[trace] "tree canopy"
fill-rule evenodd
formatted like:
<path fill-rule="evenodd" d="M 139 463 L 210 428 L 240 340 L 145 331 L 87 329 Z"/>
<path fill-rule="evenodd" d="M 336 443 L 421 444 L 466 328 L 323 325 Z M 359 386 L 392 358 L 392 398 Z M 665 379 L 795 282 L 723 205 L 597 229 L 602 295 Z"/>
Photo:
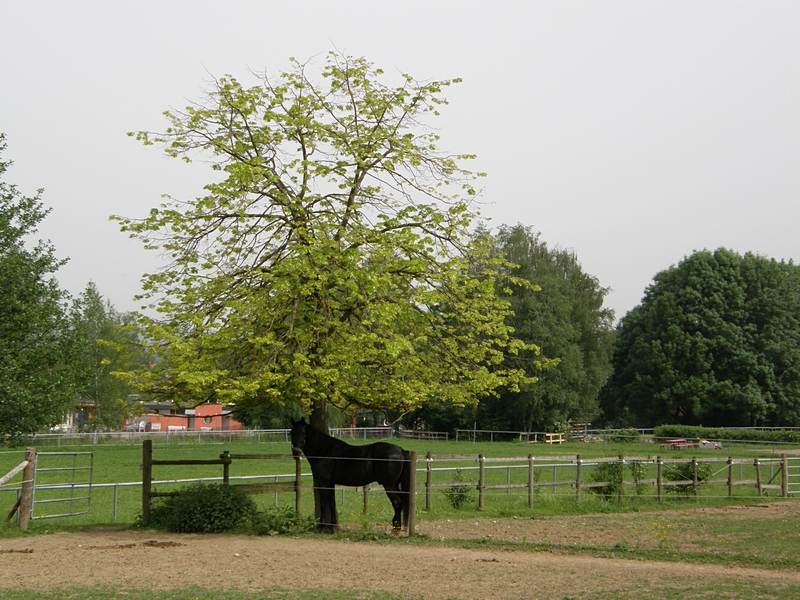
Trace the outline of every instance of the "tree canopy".
<path fill-rule="evenodd" d="M 441 91 L 458 80 L 420 82 L 404 74 L 396 87 L 383 83 L 384 73 L 365 60 L 330 52 L 318 74 L 314 65 L 292 61 L 290 70 L 273 75 L 261 74 L 257 84 L 248 88 L 229 75 L 214 81 L 203 102 L 165 113 L 171 125 L 160 135 L 142 131 L 135 135 L 146 144 L 160 144 L 168 155 L 189 161 L 202 156 L 219 175 L 203 197 L 185 202 L 170 199 L 141 220 L 120 218 L 122 229 L 169 254 L 172 263 L 160 272 L 145 276 L 146 293 L 160 313 L 159 319 L 144 319 L 148 338 L 156 341 L 163 366 L 139 372 L 133 381 L 143 390 L 197 403 L 212 397 L 241 406 L 300 403 L 311 412 L 316 425 L 324 424 L 325 406 L 405 411 L 437 397 L 467 405 L 501 385 L 513 387 L 526 379 L 523 369 L 505 367 L 505 357 L 523 348 L 505 321 L 510 305 L 494 292 L 498 261 L 491 259 L 488 245 L 470 241 L 469 228 L 477 215 L 471 207 L 476 175 L 458 165 L 470 155 L 448 155 L 438 150 L 438 136 L 421 123 L 446 103 Z"/>
<path fill-rule="evenodd" d="M 36 233 L 38 225 L 49 213 L 41 201 L 42 189 L 33 196 L 24 196 L 16 186 L 2 180 L 11 163 L 0 160 L 0 299 L 0 420 L 0 438 L 14 438 L 46 429 L 60 423 L 74 402 L 77 382 L 75 345 L 69 319 L 66 293 L 60 289 L 53 275 L 65 261 L 56 257 L 54 247 L 48 242 L 40 241 L 31 247 L 26 241 Z M 6 148 L 5 136 L 0 133 L 0 156 Z"/>
<path fill-rule="evenodd" d="M 137 329 L 133 326 L 134 316 L 128 313 L 119 313 L 108 300 L 104 299 L 94 283 L 90 282 L 79 297 L 72 303 L 72 324 L 79 353 L 79 383 L 77 400 L 86 417 L 81 424 L 84 428 L 93 429 L 105 428 L 115 430 L 123 427 L 127 418 L 138 412 L 139 406 L 132 405 L 129 397 L 135 390 L 127 383 L 113 374 L 130 371 L 147 366 L 146 356 L 141 352 Z"/>
<path fill-rule="evenodd" d="M 743 256 L 725 249 L 696 252 L 677 265 L 657 274 L 640 304 L 620 321 L 614 358 L 614 372 L 602 394 L 601 405 L 609 422 L 650 427 L 666 423 L 712 426 L 800 426 L 800 269 L 797 265 L 748 253 Z"/>
<path fill-rule="evenodd" d="M 566 426 L 568 422 L 589 422 L 598 414 L 598 394 L 611 371 L 611 356 L 614 334 L 613 311 L 602 306 L 609 289 L 601 286 L 595 277 L 584 272 L 574 252 L 559 248 L 551 248 L 529 227 L 520 224 L 513 226 L 503 225 L 491 240 L 497 251 L 505 260 L 516 281 L 507 285 L 512 312 L 506 317 L 506 323 L 514 328 L 515 336 L 527 342 L 536 342 L 541 353 L 533 357 L 523 350 L 517 357 L 507 357 L 507 367 L 527 368 L 529 376 L 538 378 L 535 383 L 522 385 L 518 390 L 501 389 L 498 395 L 487 399 L 474 410 L 461 410 L 448 405 L 432 406 L 415 411 L 406 422 L 410 425 L 421 424 L 440 430 L 477 426 L 481 429 L 520 431 L 553 431 Z"/>

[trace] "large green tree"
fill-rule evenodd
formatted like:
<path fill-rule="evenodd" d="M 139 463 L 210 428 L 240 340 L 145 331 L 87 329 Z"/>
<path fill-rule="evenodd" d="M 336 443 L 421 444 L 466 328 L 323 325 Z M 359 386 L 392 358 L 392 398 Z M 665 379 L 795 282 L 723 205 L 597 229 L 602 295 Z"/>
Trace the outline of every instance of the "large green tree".
<path fill-rule="evenodd" d="M 657 274 L 639 306 L 627 314 L 620 322 L 614 358 L 614 372 L 602 394 L 601 404 L 607 418 L 611 423 L 645 426 L 673 423 L 713 426 L 800 425 L 800 268 L 791 262 L 781 262 L 749 253 L 743 256 L 724 249 L 696 252 L 677 265 Z"/>
<path fill-rule="evenodd" d="M 80 351 L 80 377 L 77 402 L 85 417 L 81 425 L 88 429 L 119 429 L 124 426 L 126 419 L 138 411 L 139 406 L 129 398 L 135 390 L 128 384 L 113 373 L 130 371 L 148 366 L 148 362 L 141 349 L 138 332 L 134 325 L 133 314 L 118 312 L 108 300 L 104 299 L 94 283 L 90 282 L 82 293 L 73 303 L 72 318 L 76 341 Z"/>
<path fill-rule="evenodd" d="M 446 103 L 441 91 L 455 81 L 420 82 L 405 74 L 395 87 L 384 83 L 385 75 L 368 61 L 331 52 L 320 70 L 293 60 L 290 71 L 263 76 L 250 88 L 228 75 L 215 81 L 203 102 L 166 113 L 171 125 L 162 134 L 136 133 L 145 144 L 161 144 L 168 155 L 188 160 L 202 156 L 219 174 L 205 196 L 188 202 L 168 201 L 142 220 L 120 219 L 124 230 L 167 253 L 173 261 L 165 270 L 145 277 L 145 286 L 162 318 L 144 320 L 148 338 L 157 341 L 165 366 L 141 372 L 135 382 L 141 389 L 195 402 L 212 397 L 241 406 L 301 403 L 311 414 L 314 425 L 325 426 L 327 405 L 347 410 L 361 407 L 404 412 L 437 397 L 469 405 L 501 385 L 514 386 L 524 379 L 524 370 L 504 367 L 504 358 L 525 346 L 510 336 L 508 302 L 495 294 L 495 270 L 489 246 L 470 242 L 474 174 L 458 165 L 470 156 L 445 154 L 437 149 L 438 137 L 421 123 Z M 478 274 L 474 264 L 486 265 Z"/>
<path fill-rule="evenodd" d="M 0 160 L 0 410 L 0 438 L 14 438 L 46 429 L 61 422 L 74 403 L 77 380 L 75 343 L 69 319 L 66 293 L 60 289 L 53 275 L 65 261 L 56 257 L 54 247 L 48 242 L 40 241 L 34 245 L 27 243 L 48 213 L 41 200 L 42 189 L 33 196 L 24 196 L 16 186 L 2 180 L 11 163 Z M 5 136 L 0 134 L 0 157 L 6 148 Z"/>
<path fill-rule="evenodd" d="M 511 284 L 512 293 L 510 299 L 513 314 L 507 318 L 507 323 L 513 326 L 516 336 L 526 341 L 536 340 L 541 352 L 542 364 L 551 361 L 551 367 L 529 372 L 539 378 L 535 385 L 526 384 L 519 390 L 504 390 L 499 396 L 478 409 L 479 417 L 496 405 L 495 415 L 504 415 L 506 427 L 514 425 L 527 431 L 554 430 L 568 422 L 589 422 L 598 415 L 598 394 L 610 374 L 614 334 L 614 312 L 603 305 L 609 290 L 601 286 L 597 278 L 585 272 L 573 251 L 558 247 L 550 248 L 532 228 L 519 225 L 501 227 L 496 237 L 498 250 L 514 266 L 513 274 L 530 285 Z M 512 365 L 519 359 L 510 356 L 508 364 Z"/>
<path fill-rule="evenodd" d="M 478 232 L 479 237 L 489 237 L 497 252 L 506 261 L 509 274 L 516 278 L 511 282 L 504 282 L 512 310 L 505 322 L 514 328 L 514 335 L 522 340 L 537 343 L 536 353 L 524 351 L 507 359 L 507 367 L 527 368 L 529 376 L 538 380 L 514 390 L 502 389 L 496 397 L 487 398 L 474 410 L 445 403 L 420 409 L 406 419 L 406 425 L 451 431 L 457 427 L 515 431 L 553 431 L 567 426 L 568 422 L 589 422 L 599 413 L 598 394 L 611 372 L 611 357 L 614 336 L 613 311 L 603 306 L 608 289 L 601 286 L 595 277 L 584 272 L 574 252 L 560 248 L 550 248 L 532 228 L 520 225 L 502 226 L 493 238 L 486 231 Z"/>

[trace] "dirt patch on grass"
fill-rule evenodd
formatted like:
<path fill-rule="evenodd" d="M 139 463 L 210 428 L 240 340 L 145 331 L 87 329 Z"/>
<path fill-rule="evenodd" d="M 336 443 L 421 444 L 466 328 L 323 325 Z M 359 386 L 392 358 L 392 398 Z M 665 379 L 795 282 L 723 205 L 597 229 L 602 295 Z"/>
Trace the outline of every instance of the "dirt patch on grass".
<path fill-rule="evenodd" d="M 122 591 L 128 589 L 181 589 L 195 584 L 210 589 L 266 590 L 277 587 L 289 589 L 345 589 L 379 591 L 432 599 L 497 597 L 512 598 L 556 598 L 599 590 L 636 592 L 661 587 L 690 586 L 693 581 L 756 581 L 777 585 L 800 585 L 800 573 L 794 571 L 602 558 L 570 555 L 560 552 L 538 552 L 451 548 L 434 545 L 355 542 L 326 538 L 253 537 L 237 535 L 187 535 L 145 531 L 100 530 L 83 533 L 64 533 L 0 540 L 0 589 L 67 589 L 78 586 L 103 586 Z M 622 522 L 633 521 L 642 515 L 594 516 L 544 519 L 476 519 L 448 522 L 420 522 L 417 531 L 434 539 L 485 538 L 501 540 L 613 546 L 626 534 Z M 722 512 L 734 518 L 752 516 L 798 516 L 800 502 L 754 506 L 695 510 L 712 514 Z M 647 520 L 658 519 L 661 513 L 648 513 Z"/>
<path fill-rule="evenodd" d="M 696 527 L 685 527 L 686 522 L 697 523 L 698 517 L 708 517 L 708 522 L 719 517 L 727 520 L 780 519 L 791 517 L 800 517 L 800 502 L 779 502 L 775 503 L 722 507 L 700 508 L 640 513 L 606 514 L 551 518 L 523 518 L 447 520 L 426 522 L 418 528 L 435 539 L 469 539 L 482 538 L 517 542 L 540 543 L 559 545 L 598 546 L 613 547 L 619 545 L 649 549 L 655 549 L 667 545 L 674 549 L 694 551 L 707 536 L 704 532 Z"/>

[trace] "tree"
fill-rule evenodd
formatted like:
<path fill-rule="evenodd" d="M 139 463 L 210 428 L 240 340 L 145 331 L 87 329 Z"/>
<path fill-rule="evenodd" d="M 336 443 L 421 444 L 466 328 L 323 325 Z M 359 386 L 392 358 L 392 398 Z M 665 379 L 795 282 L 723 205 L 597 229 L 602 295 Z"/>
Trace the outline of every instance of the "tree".
<path fill-rule="evenodd" d="M 26 243 L 27 238 L 36 233 L 37 226 L 49 213 L 41 201 L 42 189 L 31 197 L 24 196 L 17 187 L 1 180 L 11 163 L 0 160 L 0 290 L 0 369 L 0 437 L 13 439 L 45 429 L 60 423 L 74 402 L 76 385 L 75 347 L 67 311 L 67 294 L 59 288 L 53 275 L 66 261 L 56 257 L 54 248 L 49 242 L 41 241 L 31 248 Z M 5 136 L 0 133 L 0 156 L 6 148 Z"/>
<path fill-rule="evenodd" d="M 497 236 L 497 247 L 507 261 L 517 266 L 512 274 L 531 285 L 511 285 L 512 292 L 510 298 L 512 313 L 506 320 L 514 329 L 516 336 L 525 341 L 535 340 L 541 351 L 541 364 L 552 361 L 549 367 L 528 373 L 538 378 L 537 384 L 524 386 L 519 391 L 507 390 L 477 409 L 480 417 L 482 412 L 490 412 L 493 404 L 502 409 L 494 414 L 505 414 L 504 428 L 514 425 L 527 431 L 542 430 L 556 430 L 571 421 L 588 422 L 598 415 L 598 394 L 611 372 L 611 358 L 614 334 L 614 312 L 603 305 L 609 290 L 602 287 L 596 277 L 584 272 L 574 252 L 566 249 L 551 248 L 530 228 L 519 224 L 515 226 L 501 226 Z M 518 359 L 512 356 L 508 361 L 512 364 Z"/>
<path fill-rule="evenodd" d="M 642 304 L 631 311 L 620 322 L 614 358 L 614 372 L 602 394 L 601 405 L 609 422 L 646 426 L 672 423 L 713 426 L 800 425 L 800 270 L 796 265 L 748 253 L 743 256 L 724 249 L 696 252 L 677 265 L 657 274 L 652 285 L 647 288 Z"/>
<path fill-rule="evenodd" d="M 413 427 L 424 426 L 434 430 L 453 431 L 457 428 L 472 428 L 474 423 L 481 429 L 516 431 L 557 430 L 571 421 L 588 421 L 598 415 L 598 394 L 611 372 L 611 355 L 613 347 L 613 311 L 602 306 L 609 289 L 601 287 L 596 278 L 584 272 L 574 252 L 558 248 L 550 249 L 531 228 L 519 224 L 515 226 L 503 225 L 493 238 L 488 231 L 479 231 L 476 235 L 490 240 L 497 252 L 506 261 L 508 273 L 516 279 L 507 283 L 512 311 L 506 318 L 506 324 L 513 327 L 515 336 L 524 341 L 537 343 L 536 353 L 527 350 L 506 359 L 508 368 L 527 368 L 529 377 L 538 379 L 534 384 L 523 384 L 519 390 L 502 389 L 496 397 L 487 398 L 474 410 L 445 403 L 416 410 L 405 419 L 405 425 Z"/>
<path fill-rule="evenodd" d="M 149 364 L 140 350 L 137 330 L 133 327 L 134 316 L 117 312 L 108 300 L 104 299 L 94 283 L 90 282 L 82 293 L 74 302 L 72 310 L 73 327 L 80 350 L 80 386 L 78 390 L 78 402 L 87 416 L 83 426 L 92 429 L 104 428 L 116 430 L 123 426 L 127 417 L 132 416 L 136 410 L 129 400 L 134 388 L 113 374 L 141 368 Z"/>
<path fill-rule="evenodd" d="M 143 319 L 148 339 L 156 340 L 165 366 L 140 372 L 134 380 L 139 389 L 197 403 L 212 396 L 245 409 L 263 404 L 302 404 L 317 427 L 325 427 L 327 405 L 343 410 L 362 408 L 404 412 L 437 397 L 468 405 L 503 384 L 513 387 L 525 379 L 523 370 L 503 367 L 505 356 L 523 348 L 505 323 L 510 306 L 495 294 L 496 262 L 488 257 L 489 247 L 469 241 L 468 228 L 476 216 L 470 209 L 475 175 L 457 164 L 469 155 L 448 156 L 437 150 L 438 136 L 423 129 L 420 120 L 446 103 L 441 90 L 458 80 L 422 83 L 405 74 L 396 88 L 382 83 L 383 72 L 364 60 L 330 52 L 317 83 L 309 75 L 310 66 L 293 60 L 291 71 L 260 76 L 258 85 L 247 88 L 229 75 L 215 81 L 204 103 L 166 112 L 171 126 L 162 134 L 140 132 L 135 136 L 146 144 L 160 143 L 168 155 L 189 161 L 198 155 L 208 159 L 221 178 L 206 186 L 207 196 L 185 203 L 170 200 L 141 220 L 119 218 L 123 230 L 170 255 L 171 266 L 145 277 L 146 296 L 153 298 L 161 319 Z M 476 277 L 475 264 L 486 265 Z"/>

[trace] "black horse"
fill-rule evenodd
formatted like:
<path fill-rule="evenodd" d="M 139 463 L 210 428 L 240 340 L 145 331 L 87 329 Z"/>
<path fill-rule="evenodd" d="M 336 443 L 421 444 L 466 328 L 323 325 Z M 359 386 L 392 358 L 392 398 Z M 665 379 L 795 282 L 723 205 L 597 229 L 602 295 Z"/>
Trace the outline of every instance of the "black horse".
<path fill-rule="evenodd" d="M 395 444 L 383 442 L 354 446 L 321 432 L 305 422 L 304 418 L 296 422 L 292 419 L 291 441 L 294 453 L 303 452 L 310 464 L 319 505 L 319 518 L 318 531 L 332 533 L 336 530 L 338 522 L 335 498 L 335 485 L 363 486 L 376 481 L 383 486 L 395 512 L 392 521 L 393 528 L 398 531 L 401 527 L 401 510 L 403 528 L 408 526 L 410 475 L 410 453 Z"/>

